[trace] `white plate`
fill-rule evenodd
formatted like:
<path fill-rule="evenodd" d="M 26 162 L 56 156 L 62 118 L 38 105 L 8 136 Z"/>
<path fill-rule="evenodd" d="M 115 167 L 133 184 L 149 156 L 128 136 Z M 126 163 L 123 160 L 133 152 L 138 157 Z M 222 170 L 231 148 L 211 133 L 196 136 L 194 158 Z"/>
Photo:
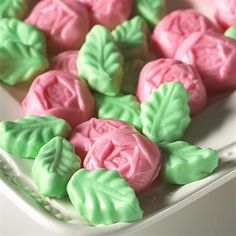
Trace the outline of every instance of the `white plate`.
<path fill-rule="evenodd" d="M 75 212 L 68 199 L 62 200 L 54 200 L 43 197 L 37 191 L 31 179 L 30 174 L 32 164 L 32 160 L 26 160 L 10 156 L 0 148 L 0 190 L 18 206 L 36 221 L 53 231 L 66 235 L 105 235 L 110 233 L 117 234 L 132 232 L 149 226 L 157 222 L 161 219 L 173 213 L 213 190 L 223 184 L 236 177 L 236 92 L 224 96 L 224 99 L 208 108 L 205 112 L 193 120 L 184 140 L 190 141 L 197 145 L 218 149 L 220 153 L 220 166 L 214 174 L 202 180 L 191 183 L 181 187 L 171 185 L 156 181 L 149 190 L 142 194 L 139 198 L 142 207 L 145 213 L 143 219 L 132 223 L 120 223 L 107 226 L 91 226 Z M 24 115 L 19 103 L 14 98 L 21 100 L 25 93 L 25 86 L 18 86 L 9 89 L 11 95 L 0 87 L 1 106 L 0 107 L 0 120 L 8 119 L 13 120 Z M 178 5 L 184 1 L 176 1 Z"/>

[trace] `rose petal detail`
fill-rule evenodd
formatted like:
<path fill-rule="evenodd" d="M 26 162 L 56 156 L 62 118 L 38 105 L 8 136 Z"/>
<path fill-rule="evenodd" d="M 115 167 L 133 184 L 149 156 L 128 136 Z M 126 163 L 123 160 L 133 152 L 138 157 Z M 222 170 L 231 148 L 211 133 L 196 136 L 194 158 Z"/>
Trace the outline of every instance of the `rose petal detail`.
<path fill-rule="evenodd" d="M 116 129 L 104 135 L 96 141 L 90 149 L 84 160 L 84 168 L 91 170 L 99 168 L 104 168 L 118 171 L 128 182 L 131 187 L 138 193 L 142 191 L 149 186 L 159 173 L 161 162 L 161 157 L 160 152 L 157 145 L 153 143 L 147 138 L 137 132 L 131 131 L 127 129 Z"/>
<path fill-rule="evenodd" d="M 59 71 L 50 71 L 46 73 L 41 75 L 34 80 L 27 95 L 23 101 L 22 105 L 25 110 L 27 114 L 31 114 L 40 115 L 47 113 L 54 115 L 60 118 L 64 119 L 73 127 L 89 119 L 94 116 L 95 112 L 95 103 L 94 99 L 89 90 L 84 80 L 78 78 L 71 74 Z"/>

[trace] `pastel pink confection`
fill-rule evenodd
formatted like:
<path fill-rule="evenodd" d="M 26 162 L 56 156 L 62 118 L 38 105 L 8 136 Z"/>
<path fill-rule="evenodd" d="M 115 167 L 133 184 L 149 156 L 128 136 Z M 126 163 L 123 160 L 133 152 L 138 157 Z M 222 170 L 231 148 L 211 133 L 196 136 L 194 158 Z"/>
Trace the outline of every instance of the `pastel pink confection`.
<path fill-rule="evenodd" d="M 81 3 L 77 1 L 65 0 L 42 0 L 35 6 L 29 16 L 26 20 L 26 23 L 33 25 L 45 33 L 47 39 L 48 47 L 48 51 L 51 52 L 56 53 L 69 50 L 74 50 L 79 49 L 82 44 L 89 29 L 90 24 L 89 20 L 89 16 L 87 8 Z"/>
<path fill-rule="evenodd" d="M 132 9 L 132 0 L 78 0 L 88 6 L 91 18 L 91 23 L 92 25 L 99 24 L 103 25 L 109 29 L 110 30 L 114 29 L 116 26 L 120 24 L 127 19 L 128 19 L 131 13 Z"/>
<path fill-rule="evenodd" d="M 70 73 L 76 76 L 78 76 L 78 72 L 76 63 L 78 55 L 78 51 L 67 51 L 59 54 L 51 59 L 51 62 L 49 70 L 59 70 L 65 72 Z"/>
<path fill-rule="evenodd" d="M 231 26 L 235 26 L 236 24 L 236 0 L 217 0 L 215 4 L 216 6 L 215 17 L 218 23 L 224 30 Z"/>
<path fill-rule="evenodd" d="M 89 151 L 84 160 L 84 168 L 91 170 L 99 168 L 104 168 L 112 170 L 117 170 L 128 182 L 131 187 L 138 193 L 139 193 L 148 187 L 157 176 L 159 172 L 161 164 L 161 155 L 158 147 L 147 138 L 139 133 L 128 129 L 115 129 L 99 138 L 92 146 Z"/>
<path fill-rule="evenodd" d="M 160 21 L 155 28 L 151 37 L 151 41 L 155 49 L 166 57 L 171 57 L 172 59 L 175 55 L 175 53 L 179 46 L 191 33 L 196 32 L 205 32 L 209 31 L 218 32 L 219 30 L 209 19 L 202 14 L 196 11 L 191 9 L 185 10 L 177 10 L 171 13 L 166 16 Z"/>
<path fill-rule="evenodd" d="M 140 73 L 136 93 L 136 95 L 140 102 L 147 100 L 152 91 L 157 89 L 161 84 L 173 81 L 180 81 L 184 86 L 187 91 L 189 91 L 190 101 L 189 99 L 189 104 L 191 111 L 191 115 L 196 115 L 200 113 L 204 108 L 206 104 L 207 100 L 207 96 L 205 87 L 202 82 L 201 78 L 197 71 L 192 67 L 180 61 L 174 59 L 166 58 L 162 58 L 164 59 L 159 59 L 148 63 L 143 67 Z"/>
<path fill-rule="evenodd" d="M 87 153 L 97 139 L 109 132 L 115 130 L 113 129 L 125 128 L 133 130 L 135 129 L 133 128 L 124 122 L 120 121 L 121 120 L 109 119 L 99 119 L 93 118 L 81 124 L 74 128 L 70 137 L 69 136 L 69 140 L 73 145 L 75 149 L 76 154 L 83 160 L 85 157 Z"/>
<path fill-rule="evenodd" d="M 50 71 L 41 75 L 35 79 L 30 88 L 28 93 L 22 103 L 22 105 L 27 114 L 42 115 L 46 113 L 51 114 L 60 118 L 64 119 L 73 127 L 95 116 L 95 103 L 94 99 L 89 90 L 84 80 L 79 79 L 75 76 L 71 74 L 60 71 Z"/>
<path fill-rule="evenodd" d="M 221 92 L 232 89 L 236 88 L 236 72 L 235 68 L 236 62 L 236 40 L 228 38 L 223 35 L 215 33 L 193 33 L 185 40 L 176 53 L 176 58 L 184 62 L 193 66 L 198 70 L 207 89 L 210 93 L 217 92 Z"/>

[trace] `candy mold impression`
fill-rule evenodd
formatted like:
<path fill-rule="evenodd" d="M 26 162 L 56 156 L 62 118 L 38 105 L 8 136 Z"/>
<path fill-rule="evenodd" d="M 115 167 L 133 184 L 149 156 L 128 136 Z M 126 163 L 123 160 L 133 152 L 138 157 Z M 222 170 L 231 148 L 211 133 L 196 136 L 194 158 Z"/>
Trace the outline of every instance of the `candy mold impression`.
<path fill-rule="evenodd" d="M 216 172 L 204 179 L 180 187 L 164 183 L 159 180 L 153 183 L 151 187 L 146 191 L 139 195 L 140 204 L 144 212 L 144 219 L 131 223 L 119 223 L 107 226 L 101 225 L 94 227 L 88 224 L 73 208 L 68 198 L 61 200 L 50 199 L 41 195 L 36 189 L 31 177 L 32 160 L 22 159 L 11 156 L 0 148 L 0 182 L 1 190 L 8 197 L 14 200 L 17 205 L 35 220 L 46 227 L 63 235 L 73 234 L 74 235 L 105 235 L 110 233 L 133 232 L 141 228 L 149 226 L 163 218 L 173 213 L 223 184 L 236 177 L 236 134 L 231 132 L 236 128 L 236 110 L 235 106 L 236 98 L 236 92 L 225 95 L 221 101 L 207 108 L 205 112 L 194 118 L 190 126 L 184 139 L 190 142 L 203 147 L 210 147 L 219 150 L 220 160 L 220 165 Z M 0 88 L 1 97 L 7 102 L 0 107 L 0 120 L 6 119 L 13 120 L 23 116 L 23 112 L 18 102 L 11 96 L 4 89 Z"/>
<path fill-rule="evenodd" d="M 141 207 L 144 212 L 144 217 L 140 220 L 130 223 L 118 223 L 110 225 L 101 225 L 93 226 L 76 212 L 72 205 L 67 197 L 63 199 L 54 199 L 43 196 L 38 190 L 32 179 L 31 172 L 34 160 L 18 158 L 5 152 L 4 150 L 0 148 L 0 189 L 16 206 L 20 208 L 33 219 L 47 228 L 61 235 L 81 235 L 85 236 L 94 235 L 119 235 L 123 233 L 131 233 L 152 225 L 167 216 L 190 204 L 194 201 L 210 192 L 225 183 L 236 177 L 236 131 L 236 105 L 236 91 L 216 98 L 208 108 L 198 116 L 194 117 L 182 140 L 201 147 L 210 147 L 219 151 L 220 162 L 219 166 L 215 172 L 209 176 L 201 180 L 190 183 L 183 186 L 172 185 L 164 182 L 159 178 L 145 191 L 137 196 Z M 0 106 L 0 121 L 5 120 L 14 120 L 24 117 L 24 112 L 19 103 L 26 94 L 29 85 L 25 84 L 12 87 L 0 86 L 0 94 L 2 102 Z M 189 8 L 191 2 L 199 3 L 191 6 L 203 12 L 207 12 L 206 9 L 199 8 L 201 1 L 191 0 L 167 0 L 167 8 L 172 10 L 176 8 Z M 206 15 L 211 16 L 210 12 Z"/>

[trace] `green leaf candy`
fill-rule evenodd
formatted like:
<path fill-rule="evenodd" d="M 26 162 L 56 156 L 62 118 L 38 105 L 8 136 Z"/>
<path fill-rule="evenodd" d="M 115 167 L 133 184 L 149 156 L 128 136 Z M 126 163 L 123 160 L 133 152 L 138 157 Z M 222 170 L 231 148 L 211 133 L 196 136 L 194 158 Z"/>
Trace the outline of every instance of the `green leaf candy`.
<path fill-rule="evenodd" d="M 165 13 L 165 0 L 134 0 L 133 4 L 134 6 L 134 14 L 143 17 L 144 21 L 145 19 L 146 21 L 150 27 L 151 28 L 152 28 L 161 20 Z"/>
<path fill-rule="evenodd" d="M 97 91 L 104 94 L 108 95 L 113 96 L 119 93 L 120 89 L 121 82 L 123 78 L 123 59 L 116 45 L 112 36 L 108 30 L 104 26 L 97 25 L 92 28 L 92 30 L 87 34 L 85 42 L 81 48 L 80 51 L 77 62 L 77 65 L 80 77 L 85 79 L 92 88 Z"/>
<path fill-rule="evenodd" d="M 0 7 L 0 19 L 5 18 L 14 18 L 23 19 L 26 15 L 28 12 L 28 7 L 29 3 L 28 0 L 1 0 Z"/>
<path fill-rule="evenodd" d="M 143 60 L 147 60 L 148 56 L 148 47 L 147 38 L 148 30 L 147 26 L 145 22 L 141 17 L 137 16 L 129 20 L 128 20 L 117 26 L 112 32 L 113 37 L 126 61 L 137 59 Z"/>
<path fill-rule="evenodd" d="M 15 19 L 9 19 L 5 18 L 7 19 L 1 19 L 0 22 L 0 46 L 6 41 L 12 41 L 16 43 L 20 43 L 25 45 L 30 46 L 37 50 L 43 54 L 46 54 L 46 42 L 43 33 L 42 33 L 34 27 L 19 20 Z"/>
<path fill-rule="evenodd" d="M 6 41 L 0 45 L 0 81 L 1 81 L 9 85 L 14 85 L 20 82 L 28 81 L 33 79 L 47 69 L 49 64 L 47 59 L 44 54 L 37 50 L 32 47 L 20 43 L 16 43 L 11 41 Z"/>
<path fill-rule="evenodd" d="M 225 36 L 233 39 L 236 39 L 236 26 L 231 26 L 231 27 L 227 29 L 224 33 Z"/>
<path fill-rule="evenodd" d="M 61 137 L 56 137 L 52 139 L 41 148 L 38 154 L 35 159 L 32 170 L 32 177 L 39 189 L 40 193 L 48 197 L 63 198 L 66 194 L 66 186 L 70 178 L 76 170 L 77 171 L 80 167 L 80 160 L 78 156 L 74 152 L 73 146 L 70 142 L 65 139 Z"/>
<path fill-rule="evenodd" d="M 217 152 L 211 149 L 207 148 L 200 148 L 196 146 L 190 145 L 189 143 L 181 141 L 177 141 L 177 142 L 166 144 L 161 145 L 162 150 L 164 150 L 165 157 L 163 160 L 162 169 L 162 173 L 165 179 L 170 183 L 181 185 L 201 179 L 208 176 L 216 169 L 218 165 L 219 157 Z"/>
<path fill-rule="evenodd" d="M 135 96 L 131 95 L 124 95 L 120 94 L 116 96 L 108 96 L 100 94 L 96 94 L 95 97 L 98 113 L 98 117 L 101 118 L 108 118 L 117 119 L 128 123 L 134 126 L 138 129 L 142 130 L 142 126 L 140 118 L 140 104 L 137 100 Z"/>
<path fill-rule="evenodd" d="M 138 59 L 134 59 L 134 60 L 127 61 L 124 66 L 124 78 L 121 85 L 121 92 L 125 93 L 126 94 L 135 94 L 135 91 L 139 76 L 141 70 L 145 63 L 144 61 Z"/>
<path fill-rule="evenodd" d="M 162 84 L 158 89 L 151 93 L 147 101 L 141 104 L 141 119 L 143 127 L 143 134 L 147 136 L 151 140 L 157 144 L 165 142 L 172 142 L 176 141 L 181 138 L 185 130 L 190 122 L 190 110 L 188 104 L 188 94 L 181 82 L 174 81 L 174 82 Z"/>
<path fill-rule="evenodd" d="M 14 122 L 10 121 L 2 121 L 0 124 L 0 146 L 6 151 L 18 157 L 27 158 L 35 158 L 39 151 L 41 147 L 53 138 L 57 136 L 67 137 L 71 131 L 71 127 L 62 119 L 57 118 L 51 115 L 39 116 L 30 115 L 22 119 L 15 120 Z"/>
<path fill-rule="evenodd" d="M 90 171 L 85 169 L 80 169 L 74 174 L 67 185 L 67 189 L 68 195 L 73 205 L 80 214 L 80 215 L 85 217 L 90 223 L 95 224 L 110 224 L 118 222 L 128 222 L 136 220 L 142 218 L 143 212 L 140 207 L 134 191 L 128 184 L 123 177 L 120 176 L 118 172 L 113 170 L 99 169 L 94 170 Z"/>

